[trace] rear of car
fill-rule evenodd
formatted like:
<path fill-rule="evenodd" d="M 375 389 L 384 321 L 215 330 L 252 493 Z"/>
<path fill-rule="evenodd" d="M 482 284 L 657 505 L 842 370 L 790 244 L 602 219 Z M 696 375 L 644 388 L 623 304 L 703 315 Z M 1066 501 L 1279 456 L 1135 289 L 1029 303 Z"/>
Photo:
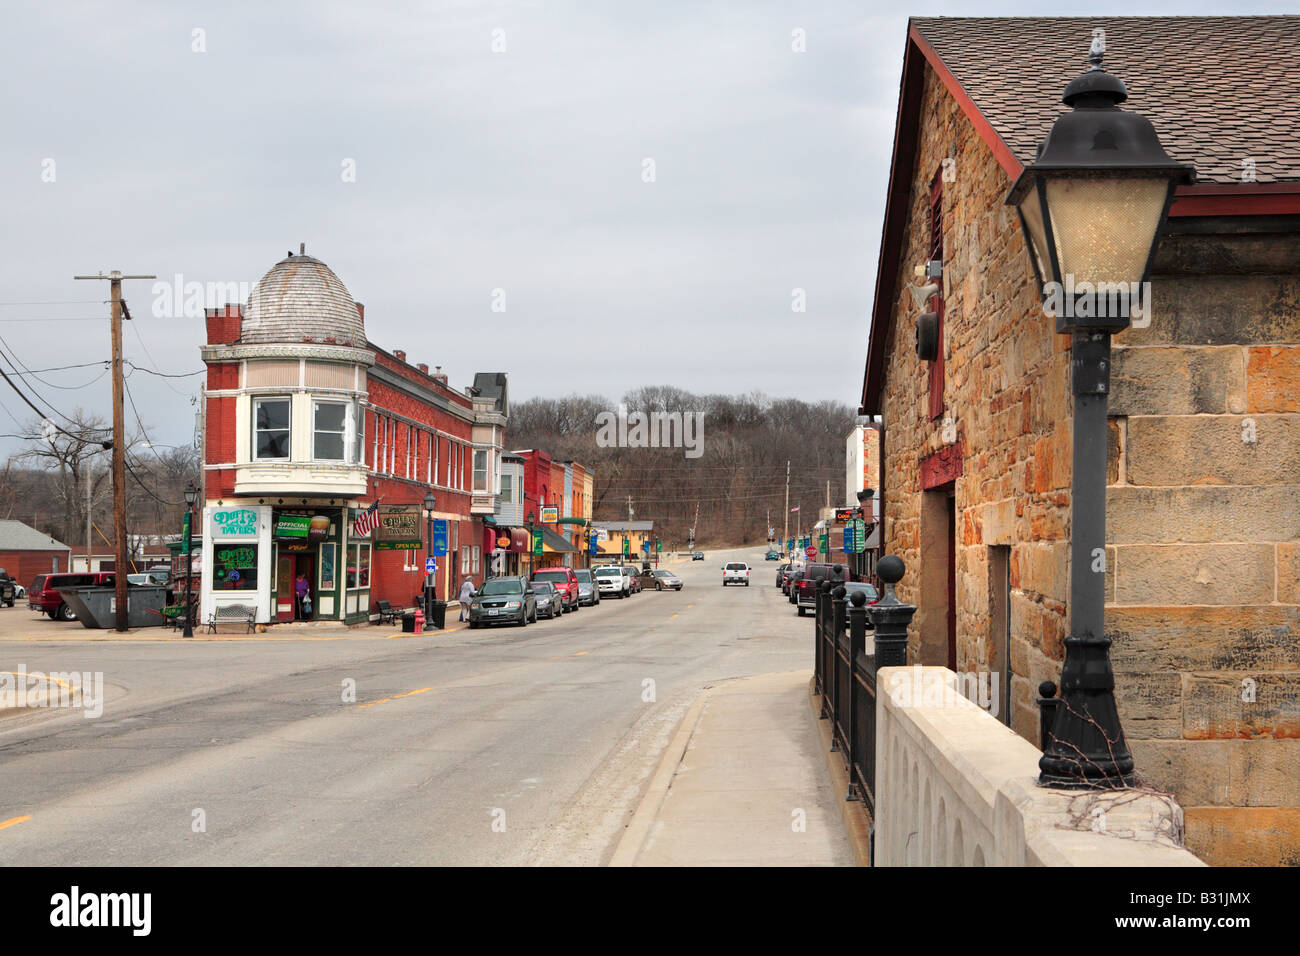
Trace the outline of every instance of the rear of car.
<path fill-rule="evenodd" d="M 825 563 L 808 563 L 792 587 L 792 594 L 800 616 L 803 616 L 808 609 L 816 607 L 816 592 L 822 581 L 833 575 L 833 566 Z"/>
<path fill-rule="evenodd" d="M 578 581 L 572 569 L 566 567 L 545 569 L 535 571 L 532 576 L 532 582 L 549 582 L 555 587 L 561 598 L 561 609 L 566 612 L 579 609 Z"/>
<path fill-rule="evenodd" d="M 627 581 L 629 594 L 639 593 L 642 589 L 641 581 L 637 570 L 633 567 L 625 565 L 621 567 Z"/>
<path fill-rule="evenodd" d="M 623 571 L 617 566 L 606 566 L 594 569 L 593 576 L 601 594 L 616 596 L 620 598 L 627 596 L 628 588 Z"/>
<path fill-rule="evenodd" d="M 743 562 L 728 562 L 723 568 L 723 574 L 722 583 L 724 587 L 730 584 L 742 584 L 748 587 L 750 570 L 748 565 Z"/>

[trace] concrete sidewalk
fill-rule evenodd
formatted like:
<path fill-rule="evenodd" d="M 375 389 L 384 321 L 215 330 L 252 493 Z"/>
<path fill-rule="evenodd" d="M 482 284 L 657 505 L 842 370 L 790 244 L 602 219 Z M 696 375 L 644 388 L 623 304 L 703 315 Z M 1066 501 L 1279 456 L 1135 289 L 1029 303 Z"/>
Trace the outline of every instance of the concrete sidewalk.
<path fill-rule="evenodd" d="M 808 687 L 811 671 L 803 670 L 733 680 L 705 690 L 688 711 L 642 801 L 609 863 L 614 866 L 809 865 L 854 865 L 855 858 L 828 775 L 819 737 L 808 713 Z"/>

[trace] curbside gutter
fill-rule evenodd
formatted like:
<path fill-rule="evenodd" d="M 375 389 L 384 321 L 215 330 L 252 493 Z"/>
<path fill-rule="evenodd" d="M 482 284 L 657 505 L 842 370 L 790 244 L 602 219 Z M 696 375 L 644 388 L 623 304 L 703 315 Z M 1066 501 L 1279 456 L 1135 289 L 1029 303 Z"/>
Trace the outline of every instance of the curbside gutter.
<path fill-rule="evenodd" d="M 815 677 L 810 679 L 809 690 L 810 718 L 817 732 L 825 755 L 833 792 L 839 798 L 844 825 L 858 866 L 870 866 L 870 828 L 872 820 L 862 801 L 846 801 L 849 781 L 848 773 L 838 751 L 834 752 L 830 750 L 832 740 L 829 720 L 820 719 L 822 697 L 815 692 Z"/>

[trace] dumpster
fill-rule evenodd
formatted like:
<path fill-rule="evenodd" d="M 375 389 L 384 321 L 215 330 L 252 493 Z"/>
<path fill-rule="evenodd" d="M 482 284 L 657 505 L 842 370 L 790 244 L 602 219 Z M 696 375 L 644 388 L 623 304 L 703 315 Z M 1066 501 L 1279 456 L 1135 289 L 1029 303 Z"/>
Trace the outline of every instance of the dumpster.
<path fill-rule="evenodd" d="M 57 589 L 58 593 L 84 627 L 91 629 L 116 628 L 116 593 L 114 587 L 91 586 L 87 587 Z M 131 628 L 161 626 L 167 622 L 162 613 L 162 608 L 168 604 L 168 588 L 163 586 L 133 585 L 128 587 L 128 603 L 127 626 Z"/>
<path fill-rule="evenodd" d="M 426 623 L 426 629 L 444 629 L 447 603 L 439 600 L 435 600 L 431 602 L 432 604 L 432 611 Z"/>
<path fill-rule="evenodd" d="M 415 612 L 411 610 L 403 612 L 402 619 L 402 633 L 414 633 L 415 627 Z"/>

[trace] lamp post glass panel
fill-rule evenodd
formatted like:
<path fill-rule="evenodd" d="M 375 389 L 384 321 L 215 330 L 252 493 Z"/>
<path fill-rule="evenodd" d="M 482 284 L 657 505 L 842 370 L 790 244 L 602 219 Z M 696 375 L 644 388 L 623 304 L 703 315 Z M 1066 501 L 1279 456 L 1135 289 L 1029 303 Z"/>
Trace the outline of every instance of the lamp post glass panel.
<path fill-rule="evenodd" d="M 182 637 L 187 638 L 193 638 L 192 619 L 192 577 L 193 511 L 198 492 L 193 482 L 189 482 L 184 494 L 187 508 L 185 528 L 186 577 L 185 590 L 185 603 L 182 611 L 183 617 L 183 628 Z"/>
<path fill-rule="evenodd" d="M 1045 314 L 1056 317 L 1056 332 L 1072 334 L 1073 425 L 1070 622 L 1061 677 L 1061 699 L 1049 739 L 1042 741 L 1040 784 L 1064 789 L 1132 785 L 1133 759 L 1126 746 L 1114 699 L 1114 679 L 1104 627 L 1107 422 L 1111 335 L 1127 328 L 1134 317 L 1149 323 L 1148 275 L 1176 186 L 1193 180 L 1193 170 L 1167 156 L 1149 119 L 1117 107 L 1128 97 L 1124 82 L 1100 69 L 1105 44 L 1098 36 L 1089 55 L 1089 69 L 1066 87 L 1062 101 L 1073 109 L 1058 116 L 1034 161 L 1019 176 L 1005 202 L 1017 207 L 1034 274 L 1041 287 Z"/>
<path fill-rule="evenodd" d="M 428 560 L 434 560 L 434 546 L 433 535 L 434 510 L 436 503 L 435 495 L 427 494 L 424 499 L 424 505 L 427 517 L 427 546 L 426 555 Z M 425 592 L 423 606 L 424 613 L 427 620 L 431 621 L 434 601 L 436 600 L 436 590 L 435 575 L 426 569 Z"/>

